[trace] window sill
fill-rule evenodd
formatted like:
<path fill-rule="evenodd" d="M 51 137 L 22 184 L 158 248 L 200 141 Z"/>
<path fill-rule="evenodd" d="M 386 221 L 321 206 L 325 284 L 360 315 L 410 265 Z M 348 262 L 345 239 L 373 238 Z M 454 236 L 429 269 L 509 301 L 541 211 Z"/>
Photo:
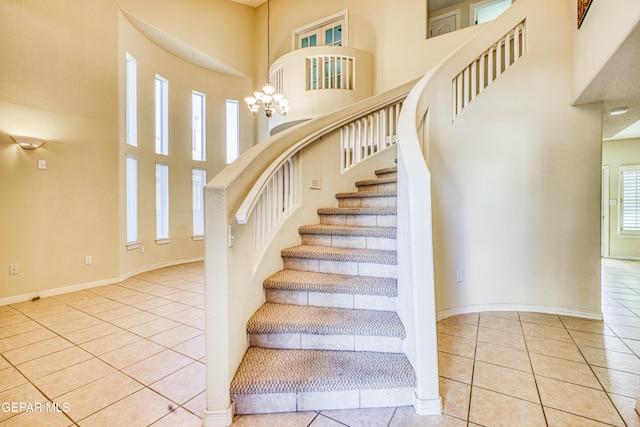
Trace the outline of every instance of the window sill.
<path fill-rule="evenodd" d="M 202 241 L 204 240 L 204 236 L 191 236 L 192 240 L 195 241 Z"/>
<path fill-rule="evenodd" d="M 134 242 L 130 243 L 127 243 L 126 247 L 127 251 L 135 250 L 140 248 L 141 244 L 140 242 Z"/>
<path fill-rule="evenodd" d="M 172 239 L 158 239 L 160 240 L 155 240 L 156 245 L 163 245 L 170 244 L 172 241 Z"/>
<path fill-rule="evenodd" d="M 640 239 L 640 233 L 624 232 L 620 232 L 619 235 L 620 238 L 627 238 L 636 239 Z"/>

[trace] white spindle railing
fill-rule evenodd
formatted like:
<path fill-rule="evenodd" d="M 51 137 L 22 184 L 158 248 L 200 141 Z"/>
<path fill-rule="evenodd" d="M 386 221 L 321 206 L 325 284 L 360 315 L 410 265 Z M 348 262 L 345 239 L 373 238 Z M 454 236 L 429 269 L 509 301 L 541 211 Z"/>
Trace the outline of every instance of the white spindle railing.
<path fill-rule="evenodd" d="M 257 257 L 278 228 L 300 204 L 299 171 L 299 152 L 283 160 L 284 161 L 267 181 L 257 197 L 253 198 L 254 206 L 242 206 L 236 217 L 239 224 L 246 224 L 252 216 L 253 232 L 253 259 Z"/>
<path fill-rule="evenodd" d="M 369 157 L 397 143 L 397 125 L 402 104 L 402 100 L 373 112 L 342 127 L 340 135 L 341 139 L 341 168 L 343 172 L 363 161 Z"/>
<path fill-rule="evenodd" d="M 316 56 L 310 56 L 306 58 L 307 65 L 306 68 L 306 90 L 312 90 L 337 89 L 353 90 L 355 83 L 355 58 L 347 56 L 337 55 L 318 55 Z"/>
<path fill-rule="evenodd" d="M 284 76 L 283 78 L 284 71 L 284 67 L 280 66 L 272 71 L 269 77 L 270 82 L 274 87 L 277 93 L 284 93 Z"/>
<path fill-rule="evenodd" d="M 523 56 L 526 50 L 526 21 L 523 21 L 510 31 L 496 43 L 479 56 L 460 72 L 452 81 L 453 97 L 453 119 L 455 120 L 470 103 L 487 87 L 519 59 Z"/>

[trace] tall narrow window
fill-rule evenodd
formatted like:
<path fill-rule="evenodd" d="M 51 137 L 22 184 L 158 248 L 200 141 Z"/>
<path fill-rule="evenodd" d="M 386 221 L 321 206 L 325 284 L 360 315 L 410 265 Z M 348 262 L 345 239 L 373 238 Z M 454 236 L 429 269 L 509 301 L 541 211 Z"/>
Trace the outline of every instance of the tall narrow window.
<path fill-rule="evenodd" d="M 640 234 L 640 166 L 628 166 L 626 167 L 621 167 L 620 186 L 620 207 L 619 212 L 620 232 L 624 234 Z"/>
<path fill-rule="evenodd" d="M 198 169 L 192 169 L 192 189 L 193 211 L 193 236 L 204 236 L 204 187 L 206 183 L 206 170 Z"/>
<path fill-rule="evenodd" d="M 226 136 L 227 158 L 227 164 L 231 163 L 236 160 L 239 154 L 239 102 L 234 100 L 226 100 Z"/>
<path fill-rule="evenodd" d="M 126 52 L 125 88 L 126 130 L 126 143 L 133 146 L 137 146 L 137 63 L 135 58 Z"/>
<path fill-rule="evenodd" d="M 138 189 L 137 158 L 127 154 L 125 171 L 126 175 L 126 212 L 127 226 L 126 230 L 127 238 L 127 244 L 130 244 L 138 242 Z"/>
<path fill-rule="evenodd" d="M 155 83 L 155 127 L 156 153 L 159 154 L 168 155 L 168 80 L 156 74 Z"/>
<path fill-rule="evenodd" d="M 159 163 L 158 163 L 156 165 L 156 240 L 165 240 L 169 239 L 169 172 L 168 165 Z"/>
<path fill-rule="evenodd" d="M 206 127 L 206 99 L 205 94 L 194 91 L 192 93 L 192 159 L 198 161 L 206 161 L 206 135 L 205 131 Z"/>

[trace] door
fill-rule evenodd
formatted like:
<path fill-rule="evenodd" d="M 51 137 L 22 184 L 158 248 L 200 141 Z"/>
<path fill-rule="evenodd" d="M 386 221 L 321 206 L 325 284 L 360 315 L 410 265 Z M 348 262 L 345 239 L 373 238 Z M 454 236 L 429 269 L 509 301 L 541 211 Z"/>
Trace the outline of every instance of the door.
<path fill-rule="evenodd" d="M 437 16 L 433 18 L 429 19 L 429 37 L 433 37 L 457 30 L 459 26 L 459 11 L 460 10 L 456 11 Z"/>

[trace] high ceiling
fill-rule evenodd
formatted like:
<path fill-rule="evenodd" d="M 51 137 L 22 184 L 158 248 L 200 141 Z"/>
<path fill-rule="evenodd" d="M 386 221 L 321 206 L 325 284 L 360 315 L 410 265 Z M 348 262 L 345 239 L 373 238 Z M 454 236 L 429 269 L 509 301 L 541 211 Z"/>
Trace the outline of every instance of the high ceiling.
<path fill-rule="evenodd" d="M 640 26 L 628 37 L 607 65 L 577 102 L 583 104 L 595 102 L 603 102 L 603 137 L 607 139 L 614 138 L 621 138 L 640 137 L 640 87 L 637 83 L 637 71 L 640 67 Z M 438 10 L 459 3 L 465 0 L 428 0 L 428 11 Z M 627 106 L 630 112 L 622 116 L 610 116 L 608 113 L 611 108 Z M 268 0 L 231 0 L 238 3 L 256 7 L 266 2 Z"/>
<path fill-rule="evenodd" d="M 237 3 L 245 4 L 251 6 L 256 7 L 260 5 L 266 1 L 267 0 L 231 0 Z"/>

